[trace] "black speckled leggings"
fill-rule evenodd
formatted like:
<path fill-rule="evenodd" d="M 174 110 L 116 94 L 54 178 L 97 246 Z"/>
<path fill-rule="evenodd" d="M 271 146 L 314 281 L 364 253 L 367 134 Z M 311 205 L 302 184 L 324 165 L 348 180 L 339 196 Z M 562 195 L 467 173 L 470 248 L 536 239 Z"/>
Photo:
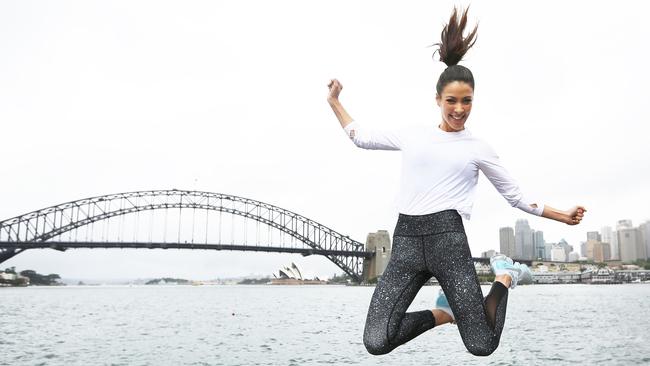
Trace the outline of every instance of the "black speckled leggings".
<path fill-rule="evenodd" d="M 369 353 L 377 355 L 389 352 L 435 326 L 435 318 L 430 310 L 406 312 L 419 290 L 432 276 L 436 277 L 445 293 L 456 320 L 461 337 L 468 351 L 477 356 L 490 355 L 498 346 L 505 319 L 508 289 L 498 281 L 494 283 L 488 296 L 484 299 L 475 269 L 461 218 L 456 210 L 447 210 L 429 215 L 413 216 L 400 214 L 395 230 L 391 258 L 373 293 L 366 321 L 363 338 L 364 344 Z"/>

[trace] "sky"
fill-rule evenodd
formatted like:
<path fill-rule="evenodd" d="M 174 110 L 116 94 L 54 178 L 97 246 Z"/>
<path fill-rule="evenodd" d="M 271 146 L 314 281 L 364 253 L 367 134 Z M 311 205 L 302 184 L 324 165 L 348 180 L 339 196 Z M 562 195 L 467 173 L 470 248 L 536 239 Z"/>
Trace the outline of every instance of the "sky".
<path fill-rule="evenodd" d="M 428 1 L 64 1 L 59 2 L 11 0 L 0 3 L 0 153 L 5 157 L 0 175 L 0 220 L 79 198 L 130 191 L 174 188 L 232 194 L 270 203 L 303 215 L 364 243 L 368 232 L 393 230 L 397 216 L 396 199 L 399 190 L 400 152 L 359 150 L 346 136 L 326 101 L 329 79 L 338 78 L 344 87 L 339 99 L 352 117 L 368 126 L 387 128 L 440 122 L 440 112 L 435 103 L 435 84 L 445 65 L 430 56 L 454 4 L 467 6 L 470 2 Z M 564 238 L 578 250 L 587 232 L 630 218 L 635 226 L 650 218 L 650 114 L 647 108 L 650 57 L 647 3 L 630 1 L 503 1 L 471 3 L 470 26 L 479 23 L 478 40 L 461 63 L 474 71 L 476 85 L 473 111 L 465 127 L 491 144 L 527 196 L 562 210 L 580 203 L 589 210 L 580 226 L 570 226 L 530 215 L 510 207 L 484 176 L 480 177 L 471 220 L 464 222 L 474 256 L 499 246 L 498 229 L 524 217 L 552 243 Z M 324 257 L 264 253 L 79 249 L 63 252 L 33 249 L 0 264 L 73 278 L 108 279 L 172 276 L 197 279 L 269 274 L 294 261 L 306 276 L 328 277 L 341 271 Z"/>

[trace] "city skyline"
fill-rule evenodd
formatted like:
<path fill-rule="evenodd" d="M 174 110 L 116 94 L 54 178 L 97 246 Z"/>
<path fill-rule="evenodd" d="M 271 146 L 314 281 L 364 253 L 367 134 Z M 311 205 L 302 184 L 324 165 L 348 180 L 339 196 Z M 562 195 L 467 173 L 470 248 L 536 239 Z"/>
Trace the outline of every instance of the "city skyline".
<path fill-rule="evenodd" d="M 499 251 L 511 257 L 526 260 L 540 259 L 558 261 L 574 261 L 586 259 L 601 262 L 612 260 L 630 263 L 639 260 L 645 260 L 650 259 L 650 220 L 645 220 L 635 226 L 632 220 L 626 219 L 617 219 L 616 230 L 612 230 L 612 226 L 604 225 L 597 231 L 587 231 L 584 240 L 579 241 L 580 246 L 572 245 L 562 238 L 556 243 L 545 241 L 543 231 L 531 228 L 526 219 L 516 219 L 515 227 L 505 226 L 499 228 Z M 551 253 L 555 247 L 561 248 L 564 253 L 560 258 L 554 259 Z M 574 257 L 570 259 L 572 254 L 579 254 L 580 257 Z M 618 250 L 622 247 L 622 251 Z"/>

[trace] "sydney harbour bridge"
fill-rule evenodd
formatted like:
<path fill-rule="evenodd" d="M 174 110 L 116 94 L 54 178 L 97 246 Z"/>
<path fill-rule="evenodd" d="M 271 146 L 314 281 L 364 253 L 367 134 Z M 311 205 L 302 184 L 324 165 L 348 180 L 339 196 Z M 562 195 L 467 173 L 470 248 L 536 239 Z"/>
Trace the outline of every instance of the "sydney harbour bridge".
<path fill-rule="evenodd" d="M 376 251 L 366 250 L 365 245 L 313 220 L 291 211 L 263 202 L 227 194 L 173 189 L 129 192 L 86 198 L 59 204 L 0 221 L 0 263 L 29 249 L 52 249 L 62 251 L 74 248 L 125 248 L 226 250 L 289 253 L 308 255 L 322 255 L 339 267 L 357 283 L 363 280 L 364 261 L 372 261 Z M 484 262 L 483 257 L 474 260 Z"/>

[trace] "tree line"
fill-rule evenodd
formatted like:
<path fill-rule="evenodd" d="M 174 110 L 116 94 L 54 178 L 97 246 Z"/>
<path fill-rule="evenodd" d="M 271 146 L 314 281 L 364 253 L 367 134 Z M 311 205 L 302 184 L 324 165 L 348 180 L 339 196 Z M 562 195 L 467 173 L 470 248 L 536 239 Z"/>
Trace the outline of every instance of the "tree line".
<path fill-rule="evenodd" d="M 20 276 L 28 278 L 30 285 L 51 286 L 62 285 L 61 281 L 60 283 L 61 277 L 57 274 L 48 274 L 46 275 L 38 273 L 33 270 L 24 270 L 17 273 L 15 267 L 9 267 L 11 268 L 6 268 L 4 272 L 8 274 L 20 275 Z"/>

